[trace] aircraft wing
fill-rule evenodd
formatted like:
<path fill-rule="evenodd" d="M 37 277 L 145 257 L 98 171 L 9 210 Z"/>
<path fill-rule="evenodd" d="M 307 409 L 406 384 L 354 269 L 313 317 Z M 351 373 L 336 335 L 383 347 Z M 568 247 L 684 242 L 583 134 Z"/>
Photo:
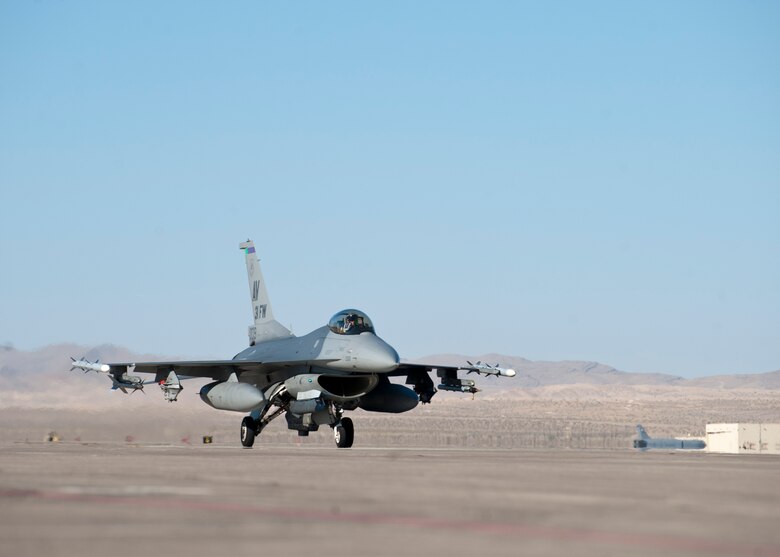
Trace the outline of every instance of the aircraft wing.
<path fill-rule="evenodd" d="M 458 372 L 475 373 L 482 375 L 490 375 L 512 377 L 516 375 L 516 371 L 478 362 L 474 364 L 467 361 L 468 365 L 459 366 L 402 362 L 397 369 L 387 375 L 396 376 L 406 376 L 405 384 L 414 386 L 414 390 L 419 396 L 421 402 L 428 403 L 435 393 L 439 390 L 458 392 L 465 392 L 474 394 L 479 391 L 473 380 L 458 377 Z M 436 388 L 428 373 L 435 371 L 439 379 L 439 384 Z"/>
<path fill-rule="evenodd" d="M 212 378 L 216 380 L 227 379 L 231 373 L 258 372 L 264 367 L 270 367 L 262 362 L 250 362 L 242 360 L 211 360 L 209 361 L 181 361 L 157 362 L 112 363 L 108 365 L 112 368 L 131 367 L 134 373 L 151 373 L 155 374 L 173 371 L 178 375 L 195 377 Z M 278 363 L 273 365 L 278 368 Z"/>
<path fill-rule="evenodd" d="M 244 374 L 254 376 L 265 374 L 270 374 L 283 368 L 295 365 L 295 363 L 274 361 L 275 362 L 263 362 L 231 359 L 232 360 L 182 361 L 130 362 L 119 362 L 104 364 L 93 363 L 85 360 L 74 360 L 73 367 L 105 373 L 114 376 L 120 376 L 129 372 L 154 374 L 157 382 L 166 377 L 172 370 L 177 375 L 181 377 L 204 378 L 225 381 L 234 373 L 239 377 Z"/>
<path fill-rule="evenodd" d="M 418 376 L 421 374 L 427 374 L 435 371 L 441 374 L 447 373 L 450 374 L 457 373 L 461 368 L 457 366 L 419 363 L 405 362 L 401 362 L 396 370 L 388 373 L 385 375 L 392 376 Z"/>
<path fill-rule="evenodd" d="M 492 375 L 509 377 L 513 377 L 517 374 L 513 369 L 503 368 L 497 365 L 493 366 L 479 362 L 475 364 L 469 362 L 465 365 L 457 366 L 421 363 L 405 362 L 401 362 L 396 370 L 387 375 L 399 376 L 436 371 L 440 377 L 451 374 L 455 374 L 459 371 L 463 371 L 467 373 L 476 373 L 482 375 Z"/>

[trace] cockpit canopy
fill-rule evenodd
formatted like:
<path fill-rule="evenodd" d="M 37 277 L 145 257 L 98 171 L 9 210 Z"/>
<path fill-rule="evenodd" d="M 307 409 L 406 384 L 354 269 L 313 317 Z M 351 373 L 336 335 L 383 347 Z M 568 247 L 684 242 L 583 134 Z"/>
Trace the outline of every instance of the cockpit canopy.
<path fill-rule="evenodd" d="M 375 333 L 373 325 L 367 315 L 360 311 L 353 309 L 347 309 L 341 311 L 333 316 L 329 321 L 328 326 L 333 333 L 344 335 L 356 335 L 365 332 Z"/>

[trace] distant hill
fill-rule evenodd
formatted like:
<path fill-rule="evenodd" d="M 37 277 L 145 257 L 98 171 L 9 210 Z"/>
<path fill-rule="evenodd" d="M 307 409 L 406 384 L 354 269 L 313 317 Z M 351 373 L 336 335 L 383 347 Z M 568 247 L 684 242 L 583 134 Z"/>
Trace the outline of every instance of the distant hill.
<path fill-rule="evenodd" d="M 518 374 L 507 387 L 520 387 L 529 388 L 556 385 L 586 384 L 593 385 L 674 385 L 684 381 L 681 377 L 657 373 L 631 373 L 618 370 L 610 366 L 595 362 L 577 361 L 563 361 L 557 362 L 533 361 L 520 357 L 502 355 L 493 353 L 475 357 L 462 355 L 444 354 L 424 357 L 420 361 L 431 364 L 438 363 L 445 365 L 463 365 L 467 360 L 473 362 L 480 361 L 492 364 L 500 363 L 504 367 L 512 367 Z"/>
<path fill-rule="evenodd" d="M 766 373 L 723 375 L 690 379 L 659 373 L 629 373 L 598 362 L 573 361 L 551 362 L 528 360 L 520 357 L 492 354 L 473 356 L 442 354 L 425 357 L 416 361 L 446 365 L 462 365 L 468 360 L 500 364 L 517 370 L 517 376 L 511 379 L 469 375 L 486 394 L 512 398 L 559 397 L 563 398 L 594 397 L 680 396 L 696 391 L 723 392 L 741 389 L 759 391 L 780 389 L 780 371 Z M 107 377 L 93 373 L 69 372 L 70 356 L 109 361 L 145 361 L 187 359 L 182 357 L 134 353 L 125 348 L 113 345 L 105 345 L 89 348 L 73 344 L 58 344 L 31 351 L 24 351 L 6 347 L 0 350 L 0 407 L 73 407 L 98 408 L 129 404 L 138 409 L 159 404 L 160 392 L 155 385 L 147 386 L 146 392 L 127 396 L 111 390 Z M 194 411 L 209 410 L 196 395 L 205 380 L 188 381 L 176 407 L 188 407 Z"/>
<path fill-rule="evenodd" d="M 780 370 L 772 372 L 753 374 L 720 375 L 684 380 L 686 386 L 711 388 L 734 389 L 764 389 L 769 390 L 780 389 Z"/>
<path fill-rule="evenodd" d="M 125 348 L 108 344 L 90 348 L 73 344 L 56 344 L 33 351 L 25 351 L 6 348 L 0 351 L 0 407 L 33 407 L 70 408 L 74 407 L 97 408 L 113 406 L 119 399 L 126 405 L 129 398 L 142 408 L 153 398 L 143 393 L 129 397 L 118 391 L 110 391 L 111 381 L 103 375 L 91 372 L 85 373 L 78 370 L 70 371 L 70 357 L 84 357 L 93 361 L 99 358 L 101 362 L 114 361 L 151 361 L 169 359 L 158 355 L 134 353 Z M 159 394 L 154 385 L 149 385 L 146 390 Z M 200 406 L 206 406 L 198 400 Z"/>
<path fill-rule="evenodd" d="M 424 357 L 420 361 L 428 363 L 439 363 L 443 365 L 461 365 L 467 360 L 474 362 L 481 361 L 513 368 L 517 373 L 512 386 L 528 388 L 556 385 L 640 385 L 694 387 L 717 389 L 744 389 L 769 390 L 780 389 L 780 371 L 761 373 L 738 373 L 730 375 L 718 375 L 688 379 L 678 376 L 660 373 L 637 373 L 621 371 L 607 365 L 596 362 L 578 361 L 533 361 L 520 357 L 492 353 L 475 357 L 450 354 L 433 355 Z"/>

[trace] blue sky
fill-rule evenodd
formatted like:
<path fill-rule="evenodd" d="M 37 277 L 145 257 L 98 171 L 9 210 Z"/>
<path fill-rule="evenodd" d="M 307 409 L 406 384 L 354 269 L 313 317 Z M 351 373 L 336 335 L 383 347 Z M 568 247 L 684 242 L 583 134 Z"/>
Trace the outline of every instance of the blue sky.
<path fill-rule="evenodd" d="M 301 334 L 321 325 L 342 307 L 361 307 L 404 358 L 448 352 L 476 355 L 495 351 L 535 359 L 592 359 L 629 371 L 657 371 L 689 376 L 780 369 L 780 6 L 776 2 L 530 3 L 390 2 L 386 3 L 314 2 L 3 2 L 0 13 L 0 340 L 28 350 L 54 342 L 115 343 L 139 351 L 198 358 L 231 356 L 245 345 L 250 312 L 239 241 L 251 237 L 257 245 L 277 318 Z"/>

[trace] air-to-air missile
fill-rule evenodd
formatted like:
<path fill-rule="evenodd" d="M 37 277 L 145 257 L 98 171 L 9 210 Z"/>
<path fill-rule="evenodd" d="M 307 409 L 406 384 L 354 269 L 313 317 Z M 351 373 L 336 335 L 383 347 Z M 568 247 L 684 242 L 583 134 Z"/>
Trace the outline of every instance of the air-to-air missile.
<path fill-rule="evenodd" d="M 484 375 L 490 375 L 510 377 L 514 377 L 516 374 L 515 370 L 508 368 L 502 368 L 498 363 L 493 366 L 489 364 L 479 361 L 475 364 L 467 360 L 468 367 L 460 368 L 470 373 L 476 373 Z"/>
<path fill-rule="evenodd" d="M 125 393 L 128 393 L 128 389 L 133 392 L 137 390 L 143 390 L 145 383 L 141 377 L 130 375 L 124 372 L 120 373 L 111 373 L 111 369 L 109 365 L 105 364 L 100 364 L 99 359 L 94 362 L 91 362 L 85 358 L 75 359 L 71 357 L 72 362 L 71 372 L 75 369 L 83 370 L 86 374 L 90 371 L 109 374 L 112 382 L 112 389 L 118 389 Z"/>
<path fill-rule="evenodd" d="M 498 364 L 492 365 L 479 361 L 475 364 L 467 360 L 467 366 L 461 366 L 455 371 L 451 370 L 439 371 L 438 374 L 441 379 L 438 389 L 449 391 L 470 393 L 473 395 L 480 391 L 475 385 L 475 381 L 468 379 L 462 379 L 457 376 L 457 370 L 465 371 L 469 374 L 474 373 L 485 375 L 512 377 L 516 375 L 515 369 L 507 368 L 503 368 Z"/>
<path fill-rule="evenodd" d="M 72 363 L 71 372 L 75 369 L 79 369 L 85 371 L 86 374 L 89 371 L 94 371 L 100 373 L 108 373 L 110 370 L 110 366 L 106 364 L 100 364 L 99 359 L 94 362 L 91 362 L 85 358 L 81 358 L 77 360 L 71 357 Z"/>

